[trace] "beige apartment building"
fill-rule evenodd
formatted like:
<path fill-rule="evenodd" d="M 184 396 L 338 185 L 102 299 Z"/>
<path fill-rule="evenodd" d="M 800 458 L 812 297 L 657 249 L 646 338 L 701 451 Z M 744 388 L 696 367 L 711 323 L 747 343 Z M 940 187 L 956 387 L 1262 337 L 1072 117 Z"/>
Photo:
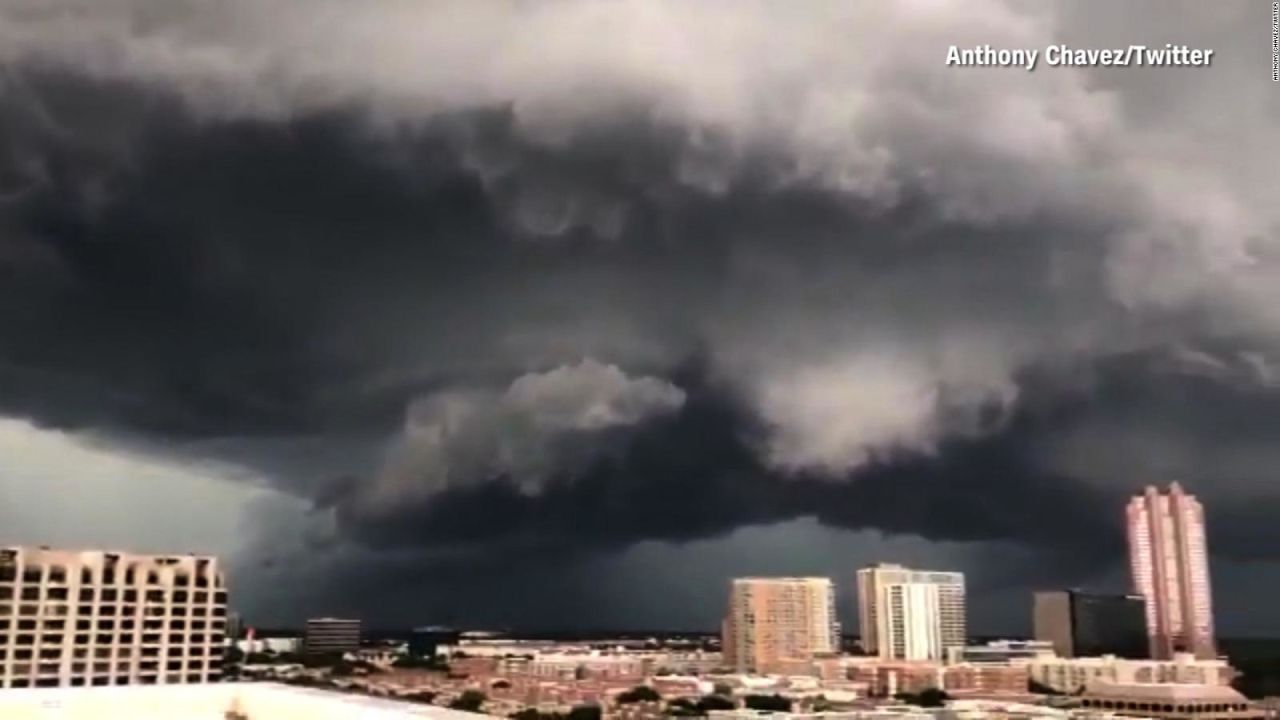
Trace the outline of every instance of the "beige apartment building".
<path fill-rule="evenodd" d="M 54 550 L 44 547 L 0 547 L 0 688 L 200 683 L 220 678 L 227 608 L 227 591 L 222 573 L 213 557 L 146 555 L 102 551 Z"/>
<path fill-rule="evenodd" d="M 1201 658 L 1216 657 L 1210 583 L 1203 508 L 1193 495 L 1185 493 L 1178 483 L 1173 483 L 1166 494 L 1148 485 L 1143 494 L 1132 498 L 1127 508 L 1127 524 L 1131 569 L 1135 594 L 1144 596 L 1151 657 L 1167 659 L 1181 652 L 1190 652 Z"/>
<path fill-rule="evenodd" d="M 966 593 L 963 573 L 916 570 L 893 564 L 882 563 L 858 571 L 857 578 L 861 643 L 865 652 L 887 659 L 922 661 L 939 661 L 945 658 L 949 648 L 963 648 L 966 644 Z"/>
<path fill-rule="evenodd" d="M 724 623 L 722 645 L 724 662 L 739 672 L 782 672 L 801 663 L 808 663 L 817 655 L 839 652 L 840 631 L 835 609 L 834 585 L 829 578 L 809 577 L 785 577 L 767 578 L 755 577 L 733 579 L 729 602 L 729 613 Z"/>

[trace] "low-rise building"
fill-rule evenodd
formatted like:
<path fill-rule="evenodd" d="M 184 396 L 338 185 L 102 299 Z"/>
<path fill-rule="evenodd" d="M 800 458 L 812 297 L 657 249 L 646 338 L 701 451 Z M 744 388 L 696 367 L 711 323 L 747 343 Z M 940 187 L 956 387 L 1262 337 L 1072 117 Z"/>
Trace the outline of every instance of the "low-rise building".
<path fill-rule="evenodd" d="M 1198 659 L 1190 654 L 1179 654 L 1170 660 L 1141 659 L 1137 660 L 1107 656 L 1084 658 L 1040 658 L 1028 661 L 1027 666 L 1030 680 L 1057 692 L 1072 693 L 1095 683 L 1138 684 L 1177 683 L 1227 686 L 1235 676 L 1235 670 L 1223 659 Z"/>
<path fill-rule="evenodd" d="M 1080 698 L 1081 707 L 1115 713 L 1120 716 L 1151 718 L 1158 720 L 1265 720 L 1265 710 L 1255 706 L 1233 688 L 1223 685 L 1176 683 L 1104 683 L 1091 684 Z"/>
<path fill-rule="evenodd" d="M 1028 689 L 1028 672 L 1025 664 L 1004 665 L 977 663 L 967 663 L 944 667 L 942 674 L 942 689 L 952 695 L 976 695 L 1025 694 Z"/>

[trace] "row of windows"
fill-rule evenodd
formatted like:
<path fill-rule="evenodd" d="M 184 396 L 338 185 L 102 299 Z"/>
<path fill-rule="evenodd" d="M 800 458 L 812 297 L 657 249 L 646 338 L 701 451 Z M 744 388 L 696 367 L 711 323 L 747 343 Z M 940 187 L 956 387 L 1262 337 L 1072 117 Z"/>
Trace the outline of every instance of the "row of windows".
<path fill-rule="evenodd" d="M 155 672 L 161 669 L 161 661 L 142 661 L 137 663 L 127 662 L 119 662 L 71 663 L 70 670 L 72 674 L 95 673 L 93 674 L 128 673 L 136 670 L 140 672 Z M 12 677 L 21 677 L 33 675 L 61 674 L 62 670 L 61 663 L 45 663 L 36 664 L 26 663 L 13 665 Z M 164 669 L 169 671 L 192 670 L 201 670 L 214 665 L 203 660 L 195 659 L 184 662 L 180 660 L 170 660 L 163 663 Z"/>
<path fill-rule="evenodd" d="M 220 636 L 210 636 L 207 642 L 204 635 L 191 635 L 189 641 L 185 635 L 169 635 L 167 640 L 170 646 L 179 646 L 190 645 L 194 648 L 212 644 L 218 644 Z M 43 648 L 59 651 L 64 644 L 64 638 L 60 636 L 55 637 L 43 636 L 41 644 Z M 14 637 L 12 645 L 19 648 L 35 646 L 35 636 L 29 635 L 19 635 Z M 161 635 L 142 635 L 140 644 L 147 645 L 162 645 Z M 116 637 L 99 635 L 96 639 L 98 645 L 111 646 Z M 75 646 L 86 646 L 90 644 L 89 636 L 75 636 Z M 129 646 L 123 643 L 132 643 L 136 638 L 121 638 L 124 642 L 120 645 L 122 649 Z M 6 645 L 0 643 L 0 657 L 3 659 Z"/>
<path fill-rule="evenodd" d="M 1149 712 L 1180 713 L 1204 713 L 1209 712 L 1216 713 L 1249 710 L 1249 705 L 1245 703 L 1203 703 L 1181 704 L 1140 703 L 1131 701 L 1090 699 L 1084 699 L 1081 706 L 1105 709 L 1123 710 Z"/>
<path fill-rule="evenodd" d="M 29 648 L 13 649 L 12 659 L 20 661 L 39 660 L 57 660 L 63 658 L 64 648 L 42 648 L 37 655 Z M 213 657 L 219 654 L 205 651 L 215 649 L 202 646 L 194 646 L 187 649 L 185 656 L 194 658 Z M 140 658 L 161 658 L 160 648 L 141 648 L 139 654 Z M 112 659 L 111 648 L 98 648 L 93 652 L 94 659 Z M 179 658 L 184 656 L 181 647 L 169 647 L 162 657 L 169 658 Z M 114 658 L 121 659 L 129 659 L 132 653 L 131 648 L 119 648 Z M 73 654 L 74 659 L 88 659 L 87 648 L 76 648 Z M 0 663 L 7 659 L 10 651 L 0 647 Z"/>
<path fill-rule="evenodd" d="M 150 570 L 143 573 L 136 572 L 134 568 L 127 568 L 124 573 L 117 573 L 116 569 L 108 568 L 102 571 L 100 578 L 101 584 L 112 585 L 118 584 L 122 579 L 124 585 L 133 585 L 143 582 L 147 584 L 159 584 L 163 581 L 158 571 Z M 14 582 L 20 580 L 26 584 L 38 584 L 46 581 L 42 567 L 27 567 L 20 574 L 15 566 L 0 566 L 0 582 Z M 215 576 L 212 583 L 205 575 L 175 574 L 173 578 L 173 584 L 178 587 L 195 587 L 202 588 L 223 586 L 223 577 Z M 47 579 L 48 584 L 61 585 L 69 584 L 68 575 L 65 569 L 56 566 L 50 568 Z M 98 584 L 96 575 L 91 568 L 82 568 L 80 574 L 80 583 L 85 585 Z"/>
<path fill-rule="evenodd" d="M 90 678 L 82 676 L 74 676 L 70 678 L 69 685 L 73 687 L 79 687 L 89 685 L 98 686 L 124 685 L 133 683 L 146 685 L 157 684 L 160 676 L 153 674 L 138 675 L 136 681 L 132 681 L 128 676 L 118 676 L 114 679 L 109 676 L 102 676 Z M 29 678 L 14 678 L 7 686 L 11 688 L 48 687 L 58 687 L 62 684 L 59 678 L 50 678 L 46 677 L 33 680 Z M 171 674 L 164 676 L 165 684 L 200 683 L 205 681 L 205 676 L 201 674 Z M 214 673 L 209 675 L 209 681 L 217 680 L 218 675 Z M 5 686 L 0 682 L 0 688 Z"/>
<path fill-rule="evenodd" d="M 0 618 L 0 632 L 13 628 L 19 631 L 63 632 L 71 626 L 69 621 L 46 617 L 42 620 L 34 617 L 24 616 L 15 621 L 8 618 Z M 114 631 L 118 628 L 123 631 L 131 631 L 137 627 L 137 619 L 127 618 L 119 620 L 101 617 L 96 620 L 82 618 L 74 621 L 74 626 L 77 631 Z M 142 629 L 150 631 L 163 631 L 166 627 L 171 630 L 186 630 L 187 620 L 178 618 L 162 619 L 153 618 L 141 621 Z M 194 619 L 189 622 L 191 630 L 203 630 L 209 627 L 214 630 L 221 630 L 225 624 L 224 620 L 207 621 L 203 619 Z"/>
<path fill-rule="evenodd" d="M 115 605 L 80 605 L 78 615 L 93 615 L 96 609 L 96 614 L 115 616 L 119 610 L 126 615 L 143 615 L 149 617 L 161 617 L 168 615 L 184 617 L 188 615 L 188 606 L 169 606 L 160 605 L 152 606 L 132 606 L 127 604 L 119 607 Z M 226 617 L 226 606 L 209 607 L 198 605 L 190 607 L 190 615 L 196 617 Z M 44 605 L 44 616 L 64 617 L 70 614 L 70 607 L 63 605 Z M 18 614 L 24 616 L 35 616 L 41 614 L 41 605 L 25 604 L 18 607 Z M 8 604 L 0 604 L 0 617 L 13 614 L 15 606 Z"/>
<path fill-rule="evenodd" d="M 142 596 L 146 602 L 207 603 L 211 597 L 214 603 L 225 604 L 227 600 L 227 593 L 223 591 L 210 592 L 206 590 L 189 591 L 183 590 L 156 589 L 144 591 Z M 15 586 L 0 584 L 0 600 L 11 600 L 17 595 L 19 599 L 37 601 L 42 599 L 66 601 L 70 599 L 71 591 L 65 587 L 45 587 L 42 595 L 40 586 L 25 586 L 19 592 L 15 592 Z M 113 602 L 120 600 L 127 602 L 137 602 L 140 592 L 135 589 L 118 590 L 111 588 L 82 588 L 76 593 L 80 602 L 92 602 L 96 599 L 105 602 Z"/>

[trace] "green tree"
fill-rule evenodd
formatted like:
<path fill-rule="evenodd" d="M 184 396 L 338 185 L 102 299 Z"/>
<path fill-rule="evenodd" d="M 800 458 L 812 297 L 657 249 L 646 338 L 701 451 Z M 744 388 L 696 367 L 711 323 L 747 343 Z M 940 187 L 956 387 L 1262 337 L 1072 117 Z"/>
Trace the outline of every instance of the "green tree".
<path fill-rule="evenodd" d="M 945 691 L 941 691 L 937 688 L 926 688 L 915 696 L 915 705 L 922 707 L 945 707 L 951 698 Z"/>
<path fill-rule="evenodd" d="M 651 687 L 646 685 L 639 685 L 618 695 L 616 702 L 621 705 L 637 703 L 638 702 L 658 702 L 661 698 L 658 692 Z"/>
<path fill-rule="evenodd" d="M 733 687 L 727 683 L 719 682 L 714 684 L 713 689 L 714 694 L 729 697 L 733 695 Z"/>
<path fill-rule="evenodd" d="M 791 701 L 781 695 L 775 694 L 773 695 L 747 695 L 744 699 L 744 706 L 750 709 L 757 710 L 780 712 L 787 712 L 791 710 Z"/>
<path fill-rule="evenodd" d="M 567 720 L 601 720 L 602 716 L 602 708 L 598 705 L 579 705 L 572 708 L 567 715 Z"/>
<path fill-rule="evenodd" d="M 465 690 L 461 695 L 454 699 L 448 706 L 452 709 L 470 712 L 479 712 L 487 698 L 484 693 L 476 690 Z"/>
<path fill-rule="evenodd" d="M 666 710 L 667 715 L 679 717 L 688 717 L 699 716 L 703 714 L 692 700 L 685 698 L 677 698 L 668 702 Z"/>
<path fill-rule="evenodd" d="M 712 694 L 701 697 L 696 706 L 700 714 L 704 715 L 713 710 L 733 710 L 736 706 L 734 702 L 731 698 L 716 694 Z"/>
<path fill-rule="evenodd" d="M 411 701 L 426 704 L 430 704 L 434 702 L 435 698 L 437 697 L 437 693 L 427 690 L 422 690 L 404 696 Z"/>

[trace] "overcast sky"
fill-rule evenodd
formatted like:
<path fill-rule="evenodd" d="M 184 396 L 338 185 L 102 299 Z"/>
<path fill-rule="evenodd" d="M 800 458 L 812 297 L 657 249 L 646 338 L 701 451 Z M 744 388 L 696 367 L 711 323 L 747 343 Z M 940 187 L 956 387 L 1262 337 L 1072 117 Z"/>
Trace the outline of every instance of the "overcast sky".
<path fill-rule="evenodd" d="M 523 628 L 715 628 L 734 574 L 822 573 L 838 579 L 843 617 L 853 628 L 852 575 L 859 566 L 884 559 L 969 573 L 973 631 L 1026 633 L 1030 590 L 1070 586 L 1126 589 L 1123 502 L 1144 484 L 1180 481 L 1206 503 L 1219 632 L 1230 636 L 1280 633 L 1269 597 L 1280 591 L 1280 212 L 1280 84 L 1270 82 L 1269 2 L 786 2 L 782 0 L 459 2 L 0 0 L 0 542 L 216 553 L 228 563 L 236 605 L 258 624 L 293 624 L 311 614 L 361 614 L 371 626 L 426 623 Z M 947 68 L 949 46 L 1116 48 L 1133 44 L 1214 49 L 1211 67 L 1192 68 Z"/>

